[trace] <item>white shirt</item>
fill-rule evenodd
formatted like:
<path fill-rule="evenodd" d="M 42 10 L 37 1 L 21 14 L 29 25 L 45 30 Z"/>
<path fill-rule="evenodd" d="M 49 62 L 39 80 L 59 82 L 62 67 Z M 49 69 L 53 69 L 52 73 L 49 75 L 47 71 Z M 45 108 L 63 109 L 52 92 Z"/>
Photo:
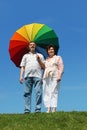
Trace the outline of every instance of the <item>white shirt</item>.
<path fill-rule="evenodd" d="M 41 60 L 44 62 L 44 58 L 42 54 L 38 53 L 33 53 L 35 54 L 28 52 L 30 53 L 25 54 L 23 57 L 20 65 L 21 67 L 24 66 L 25 68 L 24 78 L 29 77 L 35 77 L 42 78 L 42 70 L 40 65 L 36 58 L 36 54 L 38 54 Z"/>
<path fill-rule="evenodd" d="M 60 80 L 61 78 L 64 70 L 64 66 L 63 61 L 61 56 L 58 56 L 54 55 L 50 60 L 46 59 L 45 64 L 45 68 L 46 66 L 43 78 L 52 77 L 58 78 L 58 76 Z"/>

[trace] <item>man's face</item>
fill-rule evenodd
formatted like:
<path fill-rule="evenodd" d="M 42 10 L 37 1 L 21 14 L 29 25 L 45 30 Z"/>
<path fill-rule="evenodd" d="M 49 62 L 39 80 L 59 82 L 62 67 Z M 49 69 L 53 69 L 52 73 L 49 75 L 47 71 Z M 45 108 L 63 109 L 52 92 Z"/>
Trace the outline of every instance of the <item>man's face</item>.
<path fill-rule="evenodd" d="M 29 50 L 31 51 L 35 51 L 36 45 L 34 42 L 31 42 L 29 45 Z"/>

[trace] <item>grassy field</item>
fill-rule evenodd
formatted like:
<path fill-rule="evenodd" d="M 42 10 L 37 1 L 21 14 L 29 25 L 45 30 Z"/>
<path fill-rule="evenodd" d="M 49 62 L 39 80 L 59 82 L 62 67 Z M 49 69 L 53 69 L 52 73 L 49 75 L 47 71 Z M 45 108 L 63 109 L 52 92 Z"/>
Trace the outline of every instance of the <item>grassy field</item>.
<path fill-rule="evenodd" d="M 75 112 L 77 111 L 70 112 L 66 112 L 60 111 L 62 112 L 50 113 L 39 113 L 23 114 L 0 114 L 0 130 L 87 130 L 87 112 Z"/>

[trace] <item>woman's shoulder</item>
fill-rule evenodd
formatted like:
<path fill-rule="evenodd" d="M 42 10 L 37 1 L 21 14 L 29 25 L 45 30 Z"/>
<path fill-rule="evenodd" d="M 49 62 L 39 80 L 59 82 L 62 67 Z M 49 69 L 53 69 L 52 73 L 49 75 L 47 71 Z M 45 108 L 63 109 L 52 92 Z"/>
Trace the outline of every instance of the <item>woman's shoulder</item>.
<path fill-rule="evenodd" d="M 57 55 L 54 55 L 53 59 L 54 58 L 57 59 L 61 56 Z"/>
<path fill-rule="evenodd" d="M 54 58 L 55 56 L 55 61 L 58 62 L 63 59 L 62 58 L 60 55 L 55 55 Z"/>

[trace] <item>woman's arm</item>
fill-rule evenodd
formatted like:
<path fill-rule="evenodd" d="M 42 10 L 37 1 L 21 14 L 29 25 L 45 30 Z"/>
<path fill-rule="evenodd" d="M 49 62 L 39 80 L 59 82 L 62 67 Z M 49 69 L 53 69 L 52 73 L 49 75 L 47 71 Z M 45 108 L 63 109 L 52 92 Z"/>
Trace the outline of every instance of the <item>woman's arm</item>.
<path fill-rule="evenodd" d="M 58 78 L 57 76 L 58 81 L 60 81 L 64 72 L 64 66 L 63 61 L 61 56 L 60 55 L 58 62 Z"/>

